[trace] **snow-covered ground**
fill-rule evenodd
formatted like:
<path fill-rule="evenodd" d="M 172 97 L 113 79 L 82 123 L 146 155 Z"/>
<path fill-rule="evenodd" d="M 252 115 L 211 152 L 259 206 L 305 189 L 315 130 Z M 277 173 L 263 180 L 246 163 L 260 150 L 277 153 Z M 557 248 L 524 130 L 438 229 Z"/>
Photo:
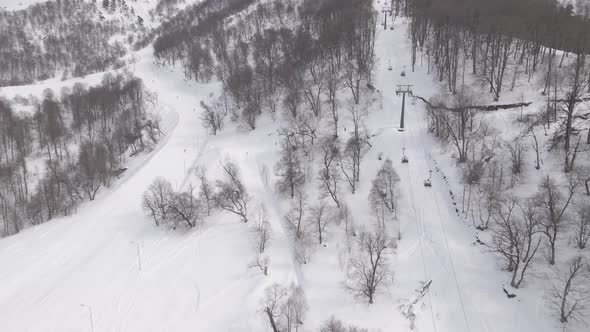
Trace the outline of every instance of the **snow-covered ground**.
<path fill-rule="evenodd" d="M 258 278 L 247 274 L 244 255 L 248 238 L 239 235 L 243 226 L 232 218 L 219 219 L 208 229 L 186 234 L 177 231 L 156 229 L 140 208 L 140 196 L 155 176 L 164 176 L 180 186 L 186 178 L 185 170 L 199 158 L 206 158 L 208 153 L 206 136 L 201 132 L 199 121 L 194 109 L 208 91 L 208 87 L 192 88 L 177 73 L 163 72 L 153 67 L 151 58 L 147 51 L 137 70 L 149 88 L 158 92 L 159 100 L 164 109 L 165 126 L 168 135 L 156 151 L 141 160 L 134 160 L 128 172 L 109 192 L 105 192 L 95 202 L 84 205 L 75 216 L 58 219 L 1 241 L 0 258 L 3 267 L 0 273 L 0 313 L 9 323 L 2 328 L 7 331 L 81 331 L 88 326 L 88 314 L 80 304 L 92 306 L 96 330 L 143 331 L 182 330 L 190 326 L 201 327 L 200 330 L 221 330 L 218 324 L 241 324 L 252 317 L 251 311 L 243 307 L 249 298 Z M 136 248 L 132 241 L 141 247 L 142 271 L 138 271 Z M 246 301 L 235 302 L 235 297 Z"/>
<path fill-rule="evenodd" d="M 378 30 L 375 86 L 382 94 L 382 110 L 379 92 L 367 121 L 373 147 L 363 160 L 361 170 L 361 186 L 355 196 L 346 196 L 358 224 L 370 226 L 367 197 L 371 180 L 380 166 L 379 153 L 398 163 L 404 146 L 411 163 L 395 165 L 401 179 L 400 240 L 392 264 L 396 279 L 389 295 L 379 295 L 372 307 L 357 301 L 342 286 L 345 274 L 339 266 L 339 257 L 345 246 L 341 227 L 330 227 L 326 247 L 317 248 L 308 265 L 300 266 L 294 261 L 292 245 L 281 221 L 289 205 L 276 197 L 272 184 L 265 181 L 262 169 L 272 170 L 278 158 L 277 124 L 264 117 L 255 131 L 246 131 L 230 126 L 213 138 L 207 135 L 198 118 L 199 102 L 220 91 L 218 84 L 199 85 L 185 80 L 181 72 L 154 66 L 150 47 L 137 53 L 139 62 L 129 67 L 158 97 L 167 136 L 153 153 L 132 160 L 122 179 L 92 202 L 84 204 L 74 216 L 56 219 L 0 241 L 0 326 L 2 331 L 90 331 L 88 307 L 92 312 L 95 331 L 267 331 L 268 326 L 259 304 L 266 286 L 274 282 L 283 284 L 298 283 L 305 290 L 309 307 L 308 316 L 303 327 L 305 331 L 316 331 L 321 322 L 333 315 L 348 323 L 383 331 L 409 331 L 409 322 L 400 312 L 400 306 L 415 297 L 421 282 L 432 280 L 429 293 L 417 304 L 416 331 L 462 332 L 499 331 L 557 331 L 562 330 L 543 302 L 541 283 L 534 283 L 519 291 L 516 299 L 508 299 L 501 289 L 508 276 L 502 272 L 495 256 L 475 244 L 475 229 L 457 213 L 450 193 L 458 184 L 444 179 L 458 178 L 453 162 L 441 157 L 440 145 L 427 134 L 422 104 L 406 100 L 406 131 L 398 131 L 402 98 L 395 95 L 395 84 L 413 84 L 414 93 L 427 97 L 438 91 L 422 69 L 400 78 L 402 67 L 409 63 L 406 23 L 396 21 L 395 30 Z M 162 176 L 179 188 L 194 180 L 188 172 L 195 165 L 206 165 L 212 178 L 220 176 L 218 162 L 230 157 L 240 165 L 242 176 L 255 204 L 265 204 L 274 230 L 268 278 L 247 266 L 254 256 L 249 240 L 249 228 L 233 215 L 218 213 L 206 220 L 203 228 L 191 231 L 156 228 L 140 208 L 140 197 L 155 177 Z M 58 88 L 70 82 L 46 82 L 34 86 L 3 89 L 5 95 L 40 93 L 46 87 Z M 433 171 L 433 188 L 423 187 L 423 180 Z M 140 248 L 141 270 L 136 252 Z M 386 70 L 390 60 L 394 70 Z M 99 75 L 92 75 L 89 80 L 99 79 Z"/>
<path fill-rule="evenodd" d="M 11 10 L 16 10 L 23 9 L 31 5 L 37 3 L 45 1 L 43 0 L 4 0 L 0 1 L 0 9 Z"/>

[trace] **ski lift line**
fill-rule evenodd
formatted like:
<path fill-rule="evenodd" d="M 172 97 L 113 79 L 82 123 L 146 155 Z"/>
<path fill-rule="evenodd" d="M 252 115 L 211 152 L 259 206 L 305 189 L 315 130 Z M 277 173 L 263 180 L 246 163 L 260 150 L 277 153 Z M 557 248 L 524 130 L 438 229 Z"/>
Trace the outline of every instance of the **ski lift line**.
<path fill-rule="evenodd" d="M 420 217 L 416 211 L 414 194 L 412 186 L 410 184 L 409 189 L 411 202 L 414 213 L 419 220 L 419 225 L 415 222 L 418 235 L 420 250 L 421 260 L 423 267 L 424 279 L 425 281 L 429 280 L 424 256 L 423 241 L 422 242 L 423 231 L 421 227 L 423 224 L 423 210 L 419 211 L 421 212 Z M 432 305 L 431 294 L 429 291 L 428 293 L 429 309 L 433 327 L 435 332 L 437 332 L 437 328 Z M 405 135 L 402 138 L 402 143 L 405 151 L 406 142 Z M 410 179 L 411 177 L 409 168 L 405 168 L 408 176 L 407 178 Z"/>
<path fill-rule="evenodd" d="M 437 332 L 437 328 L 436 326 L 435 319 L 432 306 L 432 301 L 430 292 L 428 292 L 428 298 L 431 316 L 431 318 L 433 326 L 435 332 Z M 421 210 L 421 224 L 423 224 L 424 217 L 423 212 L 423 210 Z M 425 264 L 423 253 L 422 254 L 422 263 L 425 270 L 425 267 L 426 269 Z M 420 243 L 421 251 L 423 250 L 422 247 L 422 239 L 420 234 Z M 426 278 L 425 281 L 430 279 Z M 433 281 L 430 278 L 431 282 Z"/>
<path fill-rule="evenodd" d="M 419 226 L 416 222 L 416 226 L 418 234 L 422 266 L 423 264 L 424 279 L 425 281 L 430 280 L 427 272 L 425 259 L 424 256 L 424 252 L 422 240 L 423 234 L 423 223 L 424 219 L 423 214 L 423 210 L 420 210 L 420 215 L 417 213 L 414 213 L 419 220 Z M 428 292 L 429 309 L 434 331 L 437 332 L 436 322 L 435 320 L 430 292 Z M 416 212 L 414 202 L 415 202 L 413 190 L 409 190 L 412 198 L 412 204 L 414 207 L 415 212 Z"/>
<path fill-rule="evenodd" d="M 416 222 L 417 231 L 418 229 L 419 243 L 420 249 L 425 280 L 429 280 L 424 256 L 423 242 L 422 240 L 423 234 L 424 216 L 424 212 L 421 208 L 419 216 L 416 212 L 413 189 L 410 186 L 410 192 L 412 199 L 413 208 L 416 216 L 419 220 L 420 226 Z M 428 292 L 429 309 L 432 323 L 435 332 L 437 332 L 436 319 L 435 321 L 434 311 L 432 303 L 432 296 L 430 292 Z M 405 138 L 403 136 L 402 141 L 405 147 Z M 407 171 L 409 176 L 409 168 Z"/>
<path fill-rule="evenodd" d="M 443 235 L 445 239 L 445 243 L 451 264 L 452 273 L 455 283 L 459 297 L 461 308 L 465 322 L 466 327 L 468 332 L 471 331 L 466 312 L 462 293 L 461 288 L 458 281 L 456 273 L 455 265 L 451 254 L 446 230 L 442 221 L 439 218 L 439 222 L 443 231 Z M 438 202 L 435 199 L 435 203 L 437 206 L 437 210 L 439 210 Z"/>
<path fill-rule="evenodd" d="M 461 308 L 467 331 L 469 332 L 471 331 L 466 312 L 462 293 L 461 288 L 458 281 L 454 262 L 451 254 L 450 247 L 448 242 L 448 238 L 445 226 L 441 219 L 443 218 L 438 218 L 442 231 L 444 237 L 448 255 L 450 260 L 452 273 L 455 283 L 459 297 Z M 440 207 L 438 203 L 438 200 L 434 199 L 434 201 L 438 212 L 440 216 Z M 424 149 L 425 156 L 428 157 L 428 155 Z"/>

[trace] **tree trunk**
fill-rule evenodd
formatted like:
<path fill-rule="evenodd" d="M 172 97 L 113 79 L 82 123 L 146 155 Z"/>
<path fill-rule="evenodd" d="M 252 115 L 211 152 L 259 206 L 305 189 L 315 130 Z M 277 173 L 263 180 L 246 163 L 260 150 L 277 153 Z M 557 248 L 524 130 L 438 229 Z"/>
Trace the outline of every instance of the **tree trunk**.
<path fill-rule="evenodd" d="M 517 262 L 514 264 L 512 272 L 511 285 L 512 287 L 517 288 L 518 288 L 518 285 L 517 281 L 516 281 L 519 270 L 519 262 L 517 257 Z"/>
<path fill-rule="evenodd" d="M 565 135 L 564 140 L 565 138 L 564 149 L 568 153 L 570 149 L 571 127 L 573 114 L 574 109 L 573 108 L 568 106 L 566 122 Z"/>
<path fill-rule="evenodd" d="M 555 247 L 556 237 L 557 235 L 555 231 L 553 239 L 550 240 L 550 248 L 551 252 L 550 253 L 550 257 L 549 264 L 551 265 L 555 265 Z"/>
<path fill-rule="evenodd" d="M 269 319 L 269 321 L 273 330 L 273 332 L 279 332 L 279 329 L 278 329 L 274 320 L 274 318 L 270 310 L 270 308 L 266 307 L 265 310 Z"/>

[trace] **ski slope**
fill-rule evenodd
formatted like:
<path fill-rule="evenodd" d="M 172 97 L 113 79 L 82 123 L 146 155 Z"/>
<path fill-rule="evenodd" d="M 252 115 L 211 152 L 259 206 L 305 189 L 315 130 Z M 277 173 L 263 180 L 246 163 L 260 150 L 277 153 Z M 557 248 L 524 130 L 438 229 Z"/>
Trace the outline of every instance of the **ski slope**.
<path fill-rule="evenodd" d="M 231 125 L 214 137 L 207 136 L 198 119 L 199 103 L 220 91 L 220 85 L 187 83 L 180 70 L 154 67 L 150 47 L 137 53 L 139 61 L 130 68 L 158 97 L 166 135 L 154 152 L 130 161 L 129 169 L 113 187 L 101 193 L 95 201 L 84 204 L 74 216 L 56 219 L 0 241 L 0 311 L 2 331 L 90 331 L 88 307 L 92 309 L 94 331 L 268 331 L 269 327 L 259 305 L 265 287 L 274 282 L 284 284 L 297 283 L 305 289 L 309 306 L 308 318 L 303 327 L 305 331 L 316 331 L 321 322 L 333 315 L 349 323 L 383 331 L 409 331 L 409 322 L 400 312 L 400 305 L 415 295 L 422 282 L 432 280 L 430 290 L 416 307 L 416 331 L 480 332 L 487 331 L 560 331 L 541 300 L 540 289 L 533 285 L 518 292 L 517 299 L 507 299 L 501 289 L 507 277 L 500 269 L 494 256 L 475 244 L 475 230 L 456 212 L 449 192 L 459 185 L 452 161 L 441 157 L 437 142 L 427 135 L 422 105 L 406 100 L 406 131 L 397 131 L 402 100 L 394 93 L 396 84 L 414 84 L 414 93 L 426 97 L 437 91 L 429 76 L 418 70 L 402 79 L 399 74 L 408 59 L 407 23 L 396 22 L 394 30 L 378 30 L 375 86 L 382 94 L 382 110 L 378 93 L 367 123 L 373 147 L 363 159 L 361 170 L 361 185 L 356 195 L 346 197 L 358 222 L 369 226 L 367 195 L 371 181 L 381 164 L 378 154 L 392 159 L 401 178 L 402 199 L 399 217 L 401 236 L 392 265 L 395 272 L 395 283 L 389 295 L 380 295 L 372 307 L 354 300 L 342 285 L 344 273 L 338 266 L 338 256 L 344 245 L 342 232 L 333 227 L 325 248 L 318 248 L 308 265 L 300 266 L 294 261 L 292 245 L 281 221 L 288 208 L 288 202 L 278 199 L 263 170 L 271 170 L 278 159 L 277 126 L 270 118 L 262 118 L 256 131 L 247 131 Z M 192 231 L 157 228 L 141 210 L 140 197 L 154 178 L 160 176 L 167 178 L 179 189 L 191 182 L 189 171 L 195 165 L 207 165 L 212 179 L 220 176 L 218 162 L 229 157 L 240 165 L 243 179 L 256 204 L 264 204 L 268 209 L 274 232 L 269 254 L 271 259 L 268 278 L 247 266 L 254 256 L 249 241 L 249 229 L 236 217 L 222 212 L 208 218 L 202 228 Z M 411 163 L 397 165 L 404 147 Z M 433 188 L 422 186 L 431 169 Z M 386 70 L 390 60 L 394 70 Z"/>
<path fill-rule="evenodd" d="M 177 331 L 192 327 L 205 331 L 220 331 L 245 325 L 255 319 L 255 309 L 244 305 L 257 302 L 255 291 L 261 277 L 247 271 L 246 261 L 250 246 L 242 224 L 229 215 L 215 221 L 215 225 L 192 233 L 156 228 L 140 209 L 140 197 L 155 176 L 164 176 L 180 187 L 185 182 L 189 168 L 201 159 L 207 159 L 214 165 L 218 158 L 223 158 L 222 151 L 207 148 L 207 139 L 194 109 L 213 87 L 188 85 L 179 73 L 155 68 L 148 48 L 136 66 L 136 73 L 152 91 L 157 91 L 167 136 L 157 150 L 139 160 L 133 160 L 127 172 L 117 184 L 94 201 L 81 206 L 79 212 L 71 217 L 57 219 L 0 241 L 0 311 L 4 320 L 2 331 L 79 331 L 89 329 L 88 312 L 80 304 L 92 307 L 95 331 Z M 136 247 L 134 241 L 141 248 L 142 270 L 138 270 Z"/>

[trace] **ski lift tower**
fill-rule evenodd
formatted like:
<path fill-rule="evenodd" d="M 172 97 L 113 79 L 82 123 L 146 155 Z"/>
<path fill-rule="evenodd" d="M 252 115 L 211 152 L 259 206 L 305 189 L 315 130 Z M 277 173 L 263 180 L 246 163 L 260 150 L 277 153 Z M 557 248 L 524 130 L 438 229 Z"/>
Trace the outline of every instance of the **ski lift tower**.
<path fill-rule="evenodd" d="M 392 14 L 392 12 L 391 7 L 383 6 L 382 11 L 380 12 L 384 13 L 384 20 L 383 27 L 384 25 L 384 30 L 387 30 L 387 19 L 388 13 L 390 17 Z"/>
<path fill-rule="evenodd" d="M 404 122 L 405 104 L 405 100 L 406 94 L 408 94 L 413 97 L 412 93 L 412 89 L 411 89 L 413 85 L 397 85 L 396 94 L 398 97 L 401 93 L 402 97 L 402 107 L 401 111 L 400 128 L 399 130 L 402 131 L 404 130 Z"/>

